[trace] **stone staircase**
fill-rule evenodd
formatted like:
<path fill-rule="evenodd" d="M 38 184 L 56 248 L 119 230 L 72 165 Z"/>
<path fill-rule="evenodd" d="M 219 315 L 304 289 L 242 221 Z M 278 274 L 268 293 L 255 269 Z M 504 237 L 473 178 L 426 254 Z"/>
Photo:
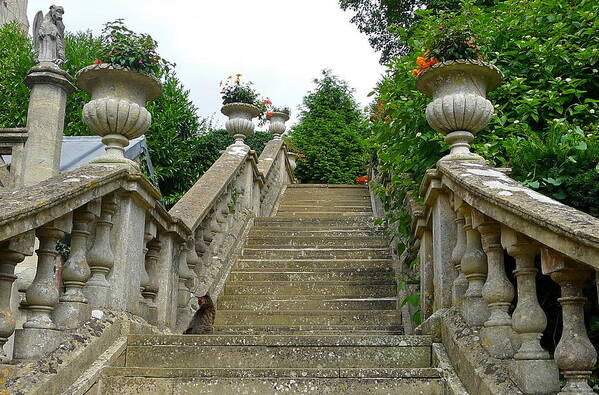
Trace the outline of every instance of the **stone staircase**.
<path fill-rule="evenodd" d="M 186 336 L 130 335 L 124 356 L 113 367 L 105 368 L 96 391 L 103 394 L 132 393 L 171 394 L 194 393 L 239 394 L 303 393 L 362 394 L 446 394 L 441 370 L 432 367 L 431 340 L 428 336 L 406 336 L 401 334 L 400 319 L 396 310 L 396 292 L 388 247 L 385 238 L 372 227 L 372 213 L 368 189 L 361 186 L 331 185 L 289 185 L 275 218 L 257 218 L 241 256 L 227 281 L 223 294 L 219 297 L 215 333 L 210 335 Z"/>

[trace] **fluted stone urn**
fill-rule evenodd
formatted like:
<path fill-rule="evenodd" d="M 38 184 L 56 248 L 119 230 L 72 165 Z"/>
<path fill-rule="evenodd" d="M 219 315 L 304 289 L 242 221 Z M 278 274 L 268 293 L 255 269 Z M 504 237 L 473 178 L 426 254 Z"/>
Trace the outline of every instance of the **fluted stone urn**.
<path fill-rule="evenodd" d="M 271 118 L 270 116 L 269 132 L 273 134 L 275 140 L 281 140 L 281 136 L 285 133 L 286 128 L 285 122 L 289 120 L 289 116 L 285 113 L 281 112 L 273 112 Z"/>
<path fill-rule="evenodd" d="M 250 104 L 242 103 L 230 103 L 224 105 L 221 109 L 222 113 L 229 118 L 225 125 L 226 130 L 235 138 L 235 144 L 244 144 L 244 140 L 253 133 L 255 126 L 252 119 L 260 115 L 261 111 L 258 107 Z"/>
<path fill-rule="evenodd" d="M 129 140 L 139 137 L 147 131 L 152 121 L 151 115 L 145 107 L 147 102 L 154 99 L 162 94 L 162 85 L 158 79 L 149 75 L 133 71 L 123 67 L 107 63 L 103 63 L 82 68 L 77 74 L 78 84 L 85 90 L 91 94 L 91 100 L 83 107 L 83 119 L 90 129 L 102 137 L 102 141 L 106 146 L 106 154 L 93 160 L 92 163 L 127 164 L 138 170 L 138 164 L 124 157 L 124 149 L 129 144 Z"/>
<path fill-rule="evenodd" d="M 445 140 L 450 146 L 450 153 L 440 160 L 484 160 L 480 156 L 470 152 L 469 143 L 473 140 L 475 135 L 487 125 L 494 112 L 493 104 L 486 98 L 486 94 L 496 88 L 501 82 L 503 75 L 499 69 L 491 64 L 476 60 L 455 60 L 438 63 L 423 71 L 417 77 L 416 86 L 419 91 L 433 98 L 432 102 L 426 107 L 426 117 L 429 124 L 432 128 L 446 136 Z"/>

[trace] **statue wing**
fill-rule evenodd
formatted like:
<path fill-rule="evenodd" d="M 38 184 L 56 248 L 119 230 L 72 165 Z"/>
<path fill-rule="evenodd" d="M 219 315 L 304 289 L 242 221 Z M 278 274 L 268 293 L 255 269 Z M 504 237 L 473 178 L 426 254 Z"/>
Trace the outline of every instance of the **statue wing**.
<path fill-rule="evenodd" d="M 32 29 L 32 35 L 33 39 L 34 47 L 36 54 L 39 54 L 40 41 L 39 32 L 42 23 L 44 18 L 42 11 L 38 11 L 34 19 Z"/>

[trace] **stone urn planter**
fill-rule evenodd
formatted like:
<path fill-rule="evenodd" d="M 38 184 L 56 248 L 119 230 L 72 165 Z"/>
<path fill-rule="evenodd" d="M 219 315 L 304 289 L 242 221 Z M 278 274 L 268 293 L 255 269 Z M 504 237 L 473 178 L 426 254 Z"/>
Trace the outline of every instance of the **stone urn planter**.
<path fill-rule="evenodd" d="M 273 134 L 275 140 L 281 140 L 281 136 L 285 133 L 286 128 L 285 122 L 289 120 L 289 116 L 285 113 L 281 112 L 273 112 L 271 118 L 270 116 L 269 132 Z"/>
<path fill-rule="evenodd" d="M 83 120 L 90 129 L 102 137 L 102 141 L 106 146 L 106 154 L 91 161 L 91 163 L 100 163 L 125 164 L 140 169 L 136 163 L 124 157 L 124 149 L 129 144 L 129 140 L 139 137 L 147 131 L 151 123 L 152 117 L 144 105 L 162 94 L 162 86 L 159 80 L 152 76 L 136 72 L 120 66 L 106 63 L 86 67 L 80 70 L 76 77 L 81 88 L 91 94 L 91 100 L 83 107 Z"/>
<path fill-rule="evenodd" d="M 261 112 L 259 108 L 253 105 L 244 103 L 231 103 L 223 105 L 221 112 L 229 118 L 225 125 L 226 130 L 235 138 L 235 144 L 244 144 L 244 139 L 253 133 L 255 126 L 252 119 L 260 115 Z"/>
<path fill-rule="evenodd" d="M 457 60 L 438 63 L 421 72 L 416 79 L 416 86 L 419 91 L 433 98 L 432 102 L 426 107 L 426 117 L 429 124 L 432 128 L 446 136 L 445 140 L 450 146 L 450 153 L 440 160 L 484 160 L 480 156 L 470 152 L 469 144 L 477 133 L 487 125 L 494 112 L 493 104 L 486 98 L 486 94 L 496 88 L 500 83 L 503 77 L 501 71 L 491 64 L 476 60 Z"/>
<path fill-rule="evenodd" d="M 300 155 L 294 152 L 289 152 L 288 150 L 287 154 L 290 165 L 292 172 L 294 171 L 297 166 L 297 162 L 296 164 L 297 159 L 299 156 Z"/>

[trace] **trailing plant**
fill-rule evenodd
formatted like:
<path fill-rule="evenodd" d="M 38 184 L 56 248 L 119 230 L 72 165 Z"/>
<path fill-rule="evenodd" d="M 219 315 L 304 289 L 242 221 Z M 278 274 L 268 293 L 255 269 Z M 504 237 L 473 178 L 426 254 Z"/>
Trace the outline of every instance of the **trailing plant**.
<path fill-rule="evenodd" d="M 102 47 L 101 54 L 95 63 L 110 63 L 122 66 L 138 72 L 150 74 L 160 77 L 167 74 L 175 65 L 160 57 L 156 51 L 158 44 L 149 34 L 137 33 L 127 28 L 124 24 L 123 18 L 111 22 L 107 22 L 104 26 L 101 37 L 102 43 Z"/>

